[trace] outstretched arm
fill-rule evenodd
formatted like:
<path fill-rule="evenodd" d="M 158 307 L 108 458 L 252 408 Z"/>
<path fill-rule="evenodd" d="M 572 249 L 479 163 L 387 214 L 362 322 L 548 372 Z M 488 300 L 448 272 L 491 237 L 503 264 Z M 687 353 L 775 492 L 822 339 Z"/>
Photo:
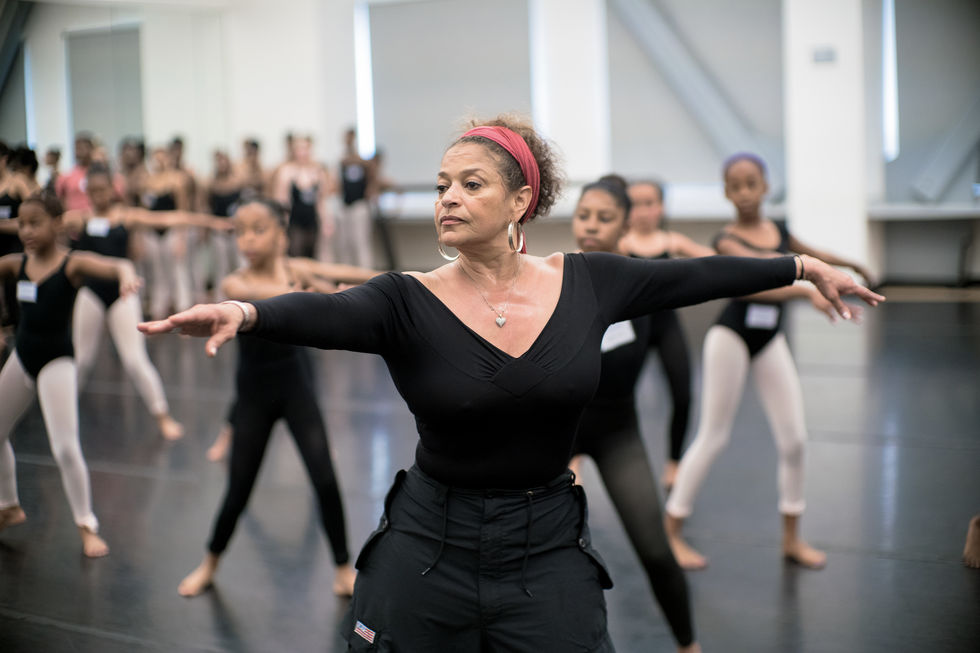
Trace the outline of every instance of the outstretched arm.
<path fill-rule="evenodd" d="M 179 330 L 182 334 L 208 338 L 205 352 L 213 357 L 221 345 L 234 338 L 239 330 L 254 331 L 255 335 L 278 342 L 331 349 L 344 349 L 362 352 L 384 354 L 399 331 L 395 326 L 405 312 L 393 308 L 392 297 L 397 295 L 390 282 L 381 285 L 373 282 L 334 294 L 322 294 L 306 292 L 293 292 L 268 299 L 247 303 L 248 319 L 241 308 L 233 304 L 199 305 L 165 320 L 140 324 L 139 329 L 150 336 Z"/>
<path fill-rule="evenodd" d="M 685 258 L 695 258 L 715 255 L 716 253 L 714 249 L 696 242 L 685 235 L 677 232 L 667 232 L 670 251 L 668 252 L 672 256 L 679 256 Z"/>
<path fill-rule="evenodd" d="M 230 220 L 216 217 L 209 214 L 188 212 L 189 211 L 151 211 L 135 207 L 120 207 L 116 210 L 123 212 L 123 220 L 129 225 L 136 225 L 163 229 L 172 227 L 185 226 L 201 227 L 210 229 L 227 231 L 233 228 Z"/>
<path fill-rule="evenodd" d="M 814 249 L 806 245 L 801 242 L 791 234 L 789 241 L 790 250 L 799 254 L 804 254 L 818 259 L 830 265 L 850 268 L 862 277 L 870 287 L 874 287 L 876 283 L 873 273 L 865 266 L 859 263 L 839 257 L 829 252 Z"/>
<path fill-rule="evenodd" d="M 584 255 L 590 268 L 593 286 L 605 317 L 611 323 L 639 316 L 650 312 L 689 305 L 726 297 L 742 297 L 763 291 L 790 285 L 805 272 L 805 276 L 845 319 L 850 319 L 851 313 L 840 297 L 847 294 L 857 295 L 872 306 L 884 298 L 859 285 L 848 275 L 816 259 L 805 255 L 767 259 L 720 256 L 686 260 L 660 261 L 637 260 L 610 254 L 593 253 Z"/>
<path fill-rule="evenodd" d="M 123 296 L 137 292 L 141 284 L 140 280 L 131 261 L 123 258 L 106 257 L 90 252 L 75 252 L 70 257 L 66 271 L 73 285 L 78 286 L 86 276 L 119 281 L 119 293 Z"/>
<path fill-rule="evenodd" d="M 4 280 L 10 278 L 15 278 L 19 273 L 23 260 L 23 254 L 16 253 L 6 255 L 0 258 L 0 280 Z"/>
<path fill-rule="evenodd" d="M 345 264 L 322 263 L 313 259 L 296 257 L 288 260 L 293 268 L 310 275 L 322 277 L 335 281 L 348 284 L 361 284 L 383 273 L 378 271 Z"/>

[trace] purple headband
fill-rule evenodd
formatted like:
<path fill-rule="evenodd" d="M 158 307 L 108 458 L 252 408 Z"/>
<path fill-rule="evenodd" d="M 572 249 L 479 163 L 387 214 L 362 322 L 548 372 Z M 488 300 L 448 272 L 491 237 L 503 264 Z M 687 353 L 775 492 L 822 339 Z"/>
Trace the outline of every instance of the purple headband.
<path fill-rule="evenodd" d="M 758 155 L 748 152 L 739 152 L 728 157 L 723 164 L 723 178 L 726 177 L 729 170 L 734 164 L 740 161 L 750 161 L 758 167 L 762 173 L 764 178 L 767 177 L 767 168 L 765 162 Z"/>

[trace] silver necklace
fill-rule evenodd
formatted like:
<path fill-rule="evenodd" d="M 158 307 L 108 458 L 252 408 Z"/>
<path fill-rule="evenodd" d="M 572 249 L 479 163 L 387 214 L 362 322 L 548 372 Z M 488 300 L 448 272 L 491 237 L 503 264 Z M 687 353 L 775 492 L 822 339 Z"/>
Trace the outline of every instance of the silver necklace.
<path fill-rule="evenodd" d="M 458 264 L 459 269 L 477 290 L 491 311 L 497 315 L 495 322 L 498 327 L 502 328 L 507 321 L 504 315 L 506 311 L 523 264 L 523 257 L 519 256 L 519 263 L 518 268 L 509 290 L 508 295 L 503 308 L 498 311 L 489 301 L 487 296 L 476 282 L 466 271 L 462 264 Z"/>

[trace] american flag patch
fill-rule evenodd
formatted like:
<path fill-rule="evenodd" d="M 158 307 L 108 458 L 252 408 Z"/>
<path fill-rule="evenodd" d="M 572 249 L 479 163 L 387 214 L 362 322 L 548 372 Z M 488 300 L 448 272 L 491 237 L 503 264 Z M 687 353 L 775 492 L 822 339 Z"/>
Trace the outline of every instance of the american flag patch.
<path fill-rule="evenodd" d="M 354 632 L 359 635 L 370 643 L 373 643 L 375 639 L 376 633 L 372 630 L 367 627 L 361 622 L 357 620 Z"/>

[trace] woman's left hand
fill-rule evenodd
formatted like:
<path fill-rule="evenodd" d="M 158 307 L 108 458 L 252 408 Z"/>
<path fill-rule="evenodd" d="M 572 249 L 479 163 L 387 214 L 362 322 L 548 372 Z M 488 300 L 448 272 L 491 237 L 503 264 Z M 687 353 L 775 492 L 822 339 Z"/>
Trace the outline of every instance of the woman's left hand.
<path fill-rule="evenodd" d="M 805 276 L 807 280 L 811 281 L 823 297 L 829 301 L 837 312 L 846 320 L 851 319 L 852 314 L 847 304 L 842 301 L 841 296 L 846 295 L 855 295 L 871 306 L 877 306 L 878 302 L 885 301 L 885 297 L 873 292 L 867 288 L 856 283 L 852 277 L 817 259 L 803 254 L 800 258 L 805 268 Z"/>

